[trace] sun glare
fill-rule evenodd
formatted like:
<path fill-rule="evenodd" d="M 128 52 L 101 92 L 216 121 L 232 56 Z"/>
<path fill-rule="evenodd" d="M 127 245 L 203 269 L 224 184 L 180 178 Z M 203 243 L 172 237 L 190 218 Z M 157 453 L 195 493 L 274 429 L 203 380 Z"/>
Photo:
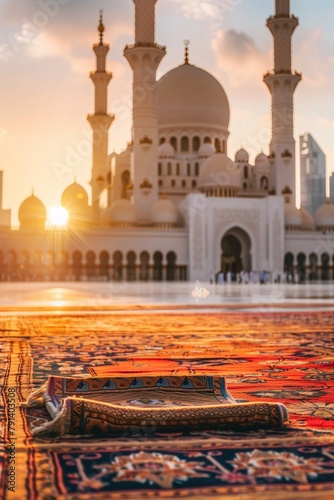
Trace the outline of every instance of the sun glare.
<path fill-rule="evenodd" d="M 61 207 L 52 207 L 50 210 L 49 217 L 51 224 L 57 226 L 62 226 L 66 225 L 68 218 L 68 213 L 65 208 Z"/>

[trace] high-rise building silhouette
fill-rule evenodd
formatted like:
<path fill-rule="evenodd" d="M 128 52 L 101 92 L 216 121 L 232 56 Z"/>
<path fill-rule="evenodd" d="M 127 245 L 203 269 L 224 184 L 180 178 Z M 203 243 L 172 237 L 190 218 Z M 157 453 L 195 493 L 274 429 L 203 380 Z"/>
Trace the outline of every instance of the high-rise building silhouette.
<path fill-rule="evenodd" d="M 330 191 L 330 203 L 334 204 L 334 172 L 332 172 L 330 178 L 329 177 Z"/>
<path fill-rule="evenodd" d="M 317 209 L 326 202 L 326 157 L 320 147 L 314 139 L 311 134 L 307 133 L 300 137 L 300 167 L 301 189 L 301 205 L 303 209 L 307 210 L 310 214 L 314 215 Z"/>

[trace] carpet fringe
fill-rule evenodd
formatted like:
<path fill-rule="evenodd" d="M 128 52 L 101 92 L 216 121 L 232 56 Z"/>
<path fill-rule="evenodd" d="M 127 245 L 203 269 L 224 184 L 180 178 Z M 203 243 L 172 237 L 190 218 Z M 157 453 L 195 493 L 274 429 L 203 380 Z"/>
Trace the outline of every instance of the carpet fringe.
<path fill-rule="evenodd" d="M 25 402 L 21 402 L 20 406 L 24 408 L 35 407 L 40 407 L 44 406 L 44 395 L 47 390 L 48 385 L 48 381 L 43 384 L 44 385 L 30 394 Z"/>
<path fill-rule="evenodd" d="M 32 436 L 41 435 L 52 433 L 66 434 L 68 417 L 69 411 L 68 413 L 66 404 L 62 404 L 57 408 L 54 407 L 53 403 L 48 401 L 48 396 L 46 393 L 45 401 L 47 409 L 53 419 L 53 420 L 33 429 L 32 430 Z"/>

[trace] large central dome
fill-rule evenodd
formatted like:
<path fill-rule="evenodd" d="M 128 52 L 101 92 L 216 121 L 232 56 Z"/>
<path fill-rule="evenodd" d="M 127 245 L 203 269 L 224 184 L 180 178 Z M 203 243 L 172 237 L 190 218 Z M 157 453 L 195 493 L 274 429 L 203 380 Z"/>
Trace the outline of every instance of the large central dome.
<path fill-rule="evenodd" d="M 191 64 L 184 64 L 166 73 L 158 82 L 157 89 L 157 101 L 158 123 L 158 127 L 196 126 L 217 128 L 227 132 L 229 123 L 229 119 L 230 113 L 228 100 L 224 90 L 218 81 L 209 73 Z"/>

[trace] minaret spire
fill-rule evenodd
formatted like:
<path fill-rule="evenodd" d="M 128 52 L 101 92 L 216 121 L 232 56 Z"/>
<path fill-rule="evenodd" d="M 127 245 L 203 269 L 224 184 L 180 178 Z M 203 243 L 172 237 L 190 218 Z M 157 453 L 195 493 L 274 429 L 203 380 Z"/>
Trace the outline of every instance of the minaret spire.
<path fill-rule="evenodd" d="M 100 14 L 98 30 L 100 34 L 100 45 L 103 45 L 103 34 L 105 30 L 105 28 L 103 22 L 103 11 L 101 8 L 100 13 Z"/>
<path fill-rule="evenodd" d="M 133 198 L 139 223 L 149 223 L 152 205 L 158 198 L 157 152 L 158 146 L 158 131 L 156 101 L 156 71 L 165 53 L 165 48 L 155 43 L 155 5 L 158 0 L 133 0 L 135 5 L 135 43 L 125 47 L 124 54 L 133 71 L 133 120 L 132 133 L 133 147 L 131 173 L 133 184 Z"/>
<path fill-rule="evenodd" d="M 108 133 L 110 126 L 114 119 L 113 115 L 108 114 L 107 109 L 107 95 L 108 85 L 113 75 L 106 71 L 106 57 L 110 47 L 102 41 L 105 29 L 103 22 L 103 12 L 100 10 L 100 15 L 98 28 L 99 38 L 99 43 L 92 46 L 96 56 L 96 71 L 89 73 L 95 87 L 95 110 L 94 114 L 86 116 L 93 130 L 93 157 L 91 185 L 92 187 L 92 194 L 93 216 L 96 223 L 99 218 L 99 197 L 101 192 L 105 186 L 108 172 L 107 158 L 108 156 Z"/>
<path fill-rule="evenodd" d="M 190 43 L 189 40 L 184 40 L 185 52 L 185 57 L 184 64 L 189 64 L 189 51 L 188 47 Z"/>
<path fill-rule="evenodd" d="M 296 88 L 301 79 L 301 74 L 292 71 L 292 36 L 299 23 L 297 18 L 290 14 L 290 0 L 275 0 L 276 6 L 275 16 L 268 17 L 267 26 L 272 34 L 274 41 L 274 70 L 265 75 L 264 80 L 272 96 L 272 137 L 270 147 L 271 172 L 269 188 L 279 195 L 287 188 L 291 191 L 294 204 L 295 202 L 295 143 L 293 125 L 293 96 Z"/>

